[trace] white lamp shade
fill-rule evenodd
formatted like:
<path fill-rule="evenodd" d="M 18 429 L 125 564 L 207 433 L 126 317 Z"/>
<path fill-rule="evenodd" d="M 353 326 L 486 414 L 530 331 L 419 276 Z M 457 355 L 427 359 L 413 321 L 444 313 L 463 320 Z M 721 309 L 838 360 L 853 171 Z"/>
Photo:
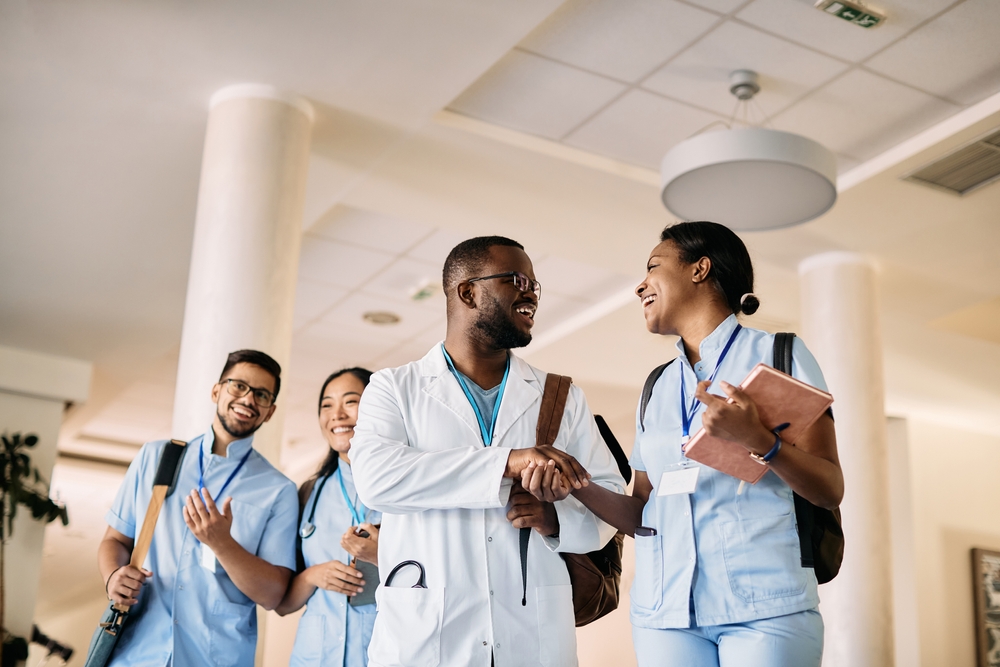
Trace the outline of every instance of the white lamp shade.
<path fill-rule="evenodd" d="M 661 167 L 662 199 L 668 210 L 682 220 L 705 220 L 721 223 L 733 229 L 748 231 L 779 228 L 806 222 L 828 211 L 836 201 L 836 161 L 834 155 L 819 143 L 796 134 L 761 128 L 749 128 L 705 133 L 685 140 L 670 150 L 663 159 Z"/>

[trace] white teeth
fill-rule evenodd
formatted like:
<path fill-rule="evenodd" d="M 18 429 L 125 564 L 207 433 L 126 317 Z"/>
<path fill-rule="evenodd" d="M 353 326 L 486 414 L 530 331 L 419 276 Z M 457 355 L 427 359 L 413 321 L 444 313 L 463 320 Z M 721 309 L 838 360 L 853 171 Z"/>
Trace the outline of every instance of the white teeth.
<path fill-rule="evenodd" d="M 344 426 L 340 427 L 336 427 L 331 431 L 335 434 L 345 433 L 353 430 L 354 426 Z"/>
<path fill-rule="evenodd" d="M 245 409 L 242 409 L 238 407 L 233 407 L 233 411 L 240 415 L 244 417 L 253 418 L 253 413 Z"/>
<path fill-rule="evenodd" d="M 643 297 L 642 301 L 642 305 L 644 306 L 655 301 L 656 297 L 655 293 L 654 295 L 649 295 L 645 297 Z"/>
<path fill-rule="evenodd" d="M 529 305 L 525 305 L 517 308 L 517 312 L 530 318 L 533 319 L 535 308 Z"/>

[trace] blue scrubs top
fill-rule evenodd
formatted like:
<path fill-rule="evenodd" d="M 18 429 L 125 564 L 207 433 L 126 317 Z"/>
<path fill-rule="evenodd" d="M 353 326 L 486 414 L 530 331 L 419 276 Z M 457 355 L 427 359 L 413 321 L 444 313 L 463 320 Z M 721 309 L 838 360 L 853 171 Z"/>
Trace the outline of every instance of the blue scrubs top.
<path fill-rule="evenodd" d="M 200 545 L 184 522 L 182 511 L 187 494 L 199 484 L 199 447 L 204 454 L 204 484 L 214 498 L 245 454 L 250 453 L 245 464 L 226 489 L 223 497 L 232 496 L 232 535 L 247 551 L 274 565 L 295 570 L 295 531 L 299 504 L 295 485 L 252 448 L 252 437 L 230 443 L 226 458 L 212 454 L 214 435 L 211 430 L 190 442 L 184 456 L 175 492 L 167 498 L 160 513 L 148 557 L 142 566 L 154 573 L 142 590 L 109 665 L 140 667 L 175 665 L 253 666 L 257 634 L 256 605 L 235 586 L 218 561 L 214 573 L 200 565 Z M 133 539 L 140 533 L 152 492 L 152 485 L 160 455 L 167 441 L 147 442 L 131 464 L 106 519 L 112 528 Z"/>
<path fill-rule="evenodd" d="M 819 603 L 814 569 L 801 567 L 792 489 L 773 473 L 768 473 L 755 485 L 746 484 L 739 495 L 739 480 L 692 461 L 690 465 L 701 467 L 695 493 L 656 496 L 662 475 L 684 459 L 681 452 L 680 373 L 685 372 L 686 404 L 692 401 L 697 382 L 710 377 L 721 352 L 738 323 L 732 315 L 700 344 L 701 360 L 692 367 L 679 340 L 679 356 L 658 379 L 645 414 L 645 430 L 638 428 L 630 465 L 647 473 L 653 489 L 643 511 L 643 525 L 657 529 L 657 536 L 636 536 L 636 574 L 631 593 L 631 620 L 634 625 L 646 628 L 681 628 L 739 623 L 812 609 Z M 757 363 L 772 365 L 774 335 L 745 327 L 737 336 L 709 392 L 724 395 L 717 383 L 721 379 L 738 386 Z M 793 376 L 824 391 L 826 386 L 820 367 L 798 337 L 793 345 Z M 692 437 L 701 427 L 701 408 L 689 429 Z"/>
<path fill-rule="evenodd" d="M 317 589 L 307 603 L 306 610 L 300 619 L 289 667 L 328 666 L 363 667 L 367 665 L 367 653 L 376 615 L 376 604 L 354 607 L 349 604 L 347 596 L 337 592 Z M 315 531 L 310 537 L 301 539 L 302 554 L 306 567 L 334 560 L 348 564 L 352 558 L 341 546 L 340 538 L 353 523 L 336 471 L 326 483 L 320 495 L 313 520 Z M 349 498 L 359 512 L 365 512 L 358 499 L 350 466 L 341 461 L 338 467 Z M 307 521 L 322 480 L 317 480 L 303 509 L 300 527 Z M 369 510 L 363 515 L 366 521 L 376 525 L 381 523 L 381 512 Z"/>

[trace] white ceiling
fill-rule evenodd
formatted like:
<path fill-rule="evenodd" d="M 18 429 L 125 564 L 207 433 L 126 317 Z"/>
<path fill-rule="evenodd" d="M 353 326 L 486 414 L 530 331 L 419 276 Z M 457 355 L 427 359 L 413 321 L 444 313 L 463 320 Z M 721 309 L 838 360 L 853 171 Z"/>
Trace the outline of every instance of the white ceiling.
<path fill-rule="evenodd" d="M 656 168 L 668 148 L 715 122 L 731 120 L 737 102 L 729 93 L 728 74 L 740 68 L 760 72 L 762 88 L 750 109 L 750 120 L 815 138 L 837 153 L 842 172 L 875 156 L 925 128 L 1000 90 L 1000 41 L 996 37 L 1000 5 L 992 0 L 896 0 L 879 4 L 890 17 L 884 25 L 867 31 L 816 9 L 806 0 L 752 0 L 748 2 L 698 2 L 626 0 L 569 0 L 448 106 L 452 111 L 649 168 Z"/>
<path fill-rule="evenodd" d="M 444 334 L 441 296 L 415 303 L 412 290 L 437 281 L 444 256 L 457 241 L 479 233 L 503 233 L 525 243 L 544 288 L 536 333 L 578 329 L 539 351 L 526 350 L 531 361 L 574 376 L 627 439 L 635 392 L 649 366 L 673 352 L 671 343 L 645 334 L 636 310 L 619 306 L 622 292 L 635 284 L 659 228 L 670 221 L 649 178 L 627 179 L 629 163 L 651 171 L 671 146 L 733 111 L 726 78 L 733 68 L 758 69 L 764 87 L 751 111 L 777 127 L 813 136 L 837 152 L 842 173 L 1000 90 L 1000 4 L 984 0 L 884 2 L 888 23 L 868 32 L 817 11 L 806 0 L 628 0 L 470 3 L 448 2 L 219 3 L 203 6 L 112 1 L 53 6 L 18 2 L 0 3 L 0 251 L 0 344 L 93 360 L 97 367 L 91 401 L 68 415 L 63 446 L 101 446 L 110 458 L 118 445 L 168 435 L 207 101 L 213 91 L 234 82 L 262 81 L 308 96 L 316 109 L 291 362 L 281 404 L 287 412 L 285 458 L 293 475 L 305 471 L 322 451 L 312 412 L 319 381 L 338 366 L 393 366 L 419 357 Z M 976 307 L 1000 294 L 997 185 L 962 200 L 898 181 L 899 174 L 1000 122 L 992 117 L 845 193 L 831 213 L 804 227 L 745 236 L 754 254 L 764 308 L 750 322 L 769 329 L 794 329 L 799 319 L 795 267 L 807 255 L 833 249 L 857 250 L 874 256 L 882 267 L 889 404 L 899 410 L 997 412 L 1000 400 L 985 369 L 1000 369 L 1000 347 L 941 325 L 957 309 Z M 507 143 L 432 120 L 445 107 L 524 139 Z M 610 158 L 603 172 L 549 150 L 553 146 Z M 390 310 L 402 316 L 399 325 L 377 328 L 359 317 L 370 310 Z M 952 364 L 936 355 L 945 346 L 964 357 Z"/>

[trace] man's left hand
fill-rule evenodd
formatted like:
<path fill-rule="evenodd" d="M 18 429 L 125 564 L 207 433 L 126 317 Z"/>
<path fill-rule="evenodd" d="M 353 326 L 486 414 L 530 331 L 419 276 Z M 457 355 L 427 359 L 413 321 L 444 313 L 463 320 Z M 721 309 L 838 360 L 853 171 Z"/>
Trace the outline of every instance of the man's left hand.
<path fill-rule="evenodd" d="M 515 528 L 532 528 L 545 537 L 555 535 L 559 532 L 559 524 L 555 506 L 551 503 L 540 501 L 519 485 L 515 483 L 511 491 L 509 503 L 509 510 L 506 517 Z"/>
<path fill-rule="evenodd" d="M 232 520 L 231 505 L 232 498 L 228 497 L 223 501 L 221 511 L 217 506 L 207 490 L 203 488 L 204 502 L 196 490 L 192 490 L 186 500 L 183 512 L 185 522 L 197 539 L 218 554 L 220 547 L 232 540 L 231 533 Z"/>

